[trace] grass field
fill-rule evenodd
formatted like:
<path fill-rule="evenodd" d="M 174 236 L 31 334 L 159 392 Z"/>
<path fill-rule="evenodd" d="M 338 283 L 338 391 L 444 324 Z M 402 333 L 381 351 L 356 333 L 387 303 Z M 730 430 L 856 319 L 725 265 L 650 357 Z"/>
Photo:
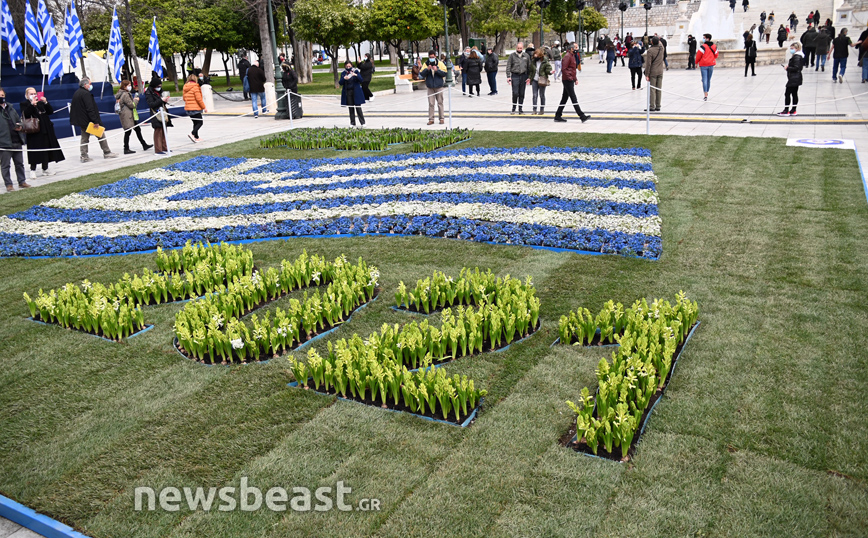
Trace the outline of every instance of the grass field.
<path fill-rule="evenodd" d="M 440 270 L 457 275 L 462 266 L 477 266 L 520 277 L 531 274 L 542 302 L 542 331 L 503 353 L 491 353 L 450 364 L 448 373 L 468 374 L 490 392 L 478 420 L 465 430 L 286 387 L 291 378 L 285 360 L 233 368 L 205 367 L 180 358 L 170 346 L 175 305 L 147 307 L 146 320 L 157 328 L 118 346 L 80 333 L 29 323 L 21 294 L 85 279 L 106 282 L 153 264 L 149 255 L 80 259 L 0 259 L 0 492 L 95 537 L 466 536 L 860 536 L 868 526 L 868 300 L 868 208 L 853 153 L 785 147 L 783 139 L 766 139 L 477 132 L 468 144 L 491 146 L 559 144 L 651 148 L 658 185 L 664 237 L 662 258 L 656 262 L 612 256 L 598 257 L 425 238 L 370 238 L 263 242 L 250 245 L 261 268 L 307 251 L 364 258 L 379 266 L 385 293 L 335 335 L 367 334 L 382 325 L 411 319 L 389 308 L 395 287 Z M 608 299 L 630 303 L 639 296 L 672 298 L 681 289 L 699 302 L 702 325 L 690 342 L 630 464 L 586 458 L 557 444 L 575 418 L 563 401 L 577 398 L 582 386 L 595 386 L 594 370 L 604 351 L 548 346 L 556 337 L 558 316 L 580 305 L 595 311 Z M 134 512 L 133 489 L 138 486 L 237 487 L 242 476 L 258 487 L 333 486 L 341 479 L 354 489 L 349 499 L 378 498 L 382 509 L 375 512 Z M 48 199 L 127 177 L 153 163 L 0 196 L 0 213 L 7 214 Z M 207 151 L 210 155 L 282 158 L 335 155 L 331 152 L 262 151 L 255 139 Z"/>
<path fill-rule="evenodd" d="M 339 95 L 342 89 L 334 87 L 334 75 L 330 72 L 315 72 L 313 75 L 313 82 L 305 84 L 299 84 L 299 93 L 303 94 L 320 95 Z M 383 68 L 377 71 L 372 79 L 370 86 L 371 91 L 377 91 L 389 89 L 394 89 L 394 80 L 392 76 L 386 77 L 380 77 L 377 75 L 390 74 L 394 74 L 394 68 Z M 231 83 L 227 85 L 225 77 L 212 77 L 212 86 L 216 91 L 223 92 L 230 88 L 236 91 L 242 91 L 242 86 L 241 81 L 236 77 L 230 77 Z"/>

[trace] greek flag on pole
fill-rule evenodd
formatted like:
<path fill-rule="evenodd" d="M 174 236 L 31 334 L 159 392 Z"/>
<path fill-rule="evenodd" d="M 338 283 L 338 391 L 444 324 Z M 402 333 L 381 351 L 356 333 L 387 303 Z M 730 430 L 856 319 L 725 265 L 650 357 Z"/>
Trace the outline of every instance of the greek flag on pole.
<path fill-rule="evenodd" d="M 44 42 L 42 37 L 42 33 L 40 30 L 30 2 L 26 0 L 25 23 L 25 36 L 26 40 L 37 52 L 41 52 Z"/>
<path fill-rule="evenodd" d="M 74 1 L 72 1 L 68 9 L 65 28 L 65 37 L 70 49 L 70 64 L 74 69 L 77 64 L 77 58 L 82 56 L 84 48 L 83 34 Z"/>
<path fill-rule="evenodd" d="M 43 39 L 46 46 L 46 54 L 49 64 L 48 83 L 50 84 L 56 78 L 62 76 L 63 68 L 61 57 L 60 48 L 52 16 L 48 12 L 46 7 L 45 0 L 39 0 L 37 8 L 37 18 L 42 31 Z"/>
<path fill-rule="evenodd" d="M 153 21 L 152 30 L 150 37 L 148 49 L 150 60 L 152 64 L 152 70 L 157 73 L 158 76 L 163 77 L 163 71 L 161 54 L 158 39 L 156 23 L 156 16 Z"/>
<path fill-rule="evenodd" d="M 2 0 L 0 4 L 0 10 L 2 10 L 2 39 L 7 42 L 11 62 L 12 61 L 23 60 L 24 56 L 21 44 L 15 30 L 11 13 L 8 4 L 6 0 Z"/>
<path fill-rule="evenodd" d="M 113 12 L 108 52 L 112 57 L 112 63 L 114 78 L 119 82 L 122 78 L 122 73 L 121 69 L 125 62 L 121 33 L 116 7 Z"/>

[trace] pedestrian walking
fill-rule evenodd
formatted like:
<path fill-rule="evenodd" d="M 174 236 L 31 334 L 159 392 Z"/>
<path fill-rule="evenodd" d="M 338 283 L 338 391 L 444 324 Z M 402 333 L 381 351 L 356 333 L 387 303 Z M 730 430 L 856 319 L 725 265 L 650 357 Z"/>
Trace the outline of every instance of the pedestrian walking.
<path fill-rule="evenodd" d="M 466 73 L 468 87 L 470 91 L 469 96 L 473 97 L 473 90 L 476 89 L 476 95 L 481 96 L 480 90 L 483 67 L 483 63 L 478 54 L 477 50 L 471 50 L 470 54 L 465 62 L 465 69 L 461 72 Z"/>
<path fill-rule="evenodd" d="M 763 10 L 760 15 L 760 20 L 761 24 L 764 24 L 767 18 L 767 14 L 765 10 Z"/>
<path fill-rule="evenodd" d="M 247 72 L 247 77 L 249 85 L 249 90 L 252 102 L 252 107 L 254 118 L 258 118 L 260 111 L 260 106 L 263 114 L 267 113 L 267 107 L 265 93 L 266 76 L 264 72 L 260 67 L 258 61 L 254 61 Z"/>
<path fill-rule="evenodd" d="M 0 87 L 0 171 L 8 193 L 14 191 L 11 175 L 11 166 L 14 165 L 19 188 L 27 188 L 32 187 L 26 181 L 22 151 L 23 139 L 21 134 L 22 128 L 20 117 L 13 107 L 6 100 L 5 90 Z"/>
<path fill-rule="evenodd" d="M 743 2 L 742 3 L 744 12 L 746 12 L 749 10 L 749 6 L 750 4 L 749 0 L 743 0 Z"/>
<path fill-rule="evenodd" d="M 578 103 L 575 91 L 575 87 L 577 83 L 577 72 L 581 70 L 579 47 L 577 43 L 573 42 L 570 46 L 570 50 L 562 56 L 562 69 L 563 91 L 559 106 L 554 117 L 554 122 L 564 122 L 568 121 L 562 115 L 567 99 L 570 99 L 577 114 L 583 123 L 591 119 L 591 116 L 584 113 Z"/>
<path fill-rule="evenodd" d="M 555 81 L 559 80 L 561 72 L 561 59 L 562 55 L 559 41 L 555 41 L 551 50 L 551 55 L 553 66 L 553 78 Z"/>
<path fill-rule="evenodd" d="M 199 132 L 203 124 L 202 113 L 207 112 L 200 87 L 197 81 L 196 75 L 191 74 L 184 85 L 182 93 L 186 115 L 192 119 L 192 131 L 188 136 L 192 142 L 196 143 L 200 141 Z"/>
<path fill-rule="evenodd" d="M 730 0 L 729 3 L 731 9 L 733 13 L 734 13 L 737 1 L 735 0 Z"/>
<path fill-rule="evenodd" d="M 606 59 L 607 73 L 612 73 L 612 67 L 614 66 L 616 58 L 616 48 L 613 41 L 607 36 L 605 40 Z"/>
<path fill-rule="evenodd" d="M 662 98 L 662 84 L 665 65 L 663 58 L 664 52 L 658 36 L 653 36 L 651 42 L 651 46 L 645 54 L 645 77 L 650 87 L 650 95 L 649 110 L 652 112 L 660 111 Z"/>
<path fill-rule="evenodd" d="M 145 93 L 145 98 L 150 110 L 151 117 L 150 121 L 154 132 L 153 137 L 155 154 L 162 155 L 168 153 L 168 146 L 166 140 L 166 129 L 173 126 L 166 104 L 169 98 L 169 92 L 162 93 L 161 79 L 155 75 L 152 79 Z"/>
<path fill-rule="evenodd" d="M 599 56 L 599 64 L 603 64 L 605 60 L 606 54 L 606 37 L 601 35 L 597 40 L 597 49 Z"/>
<path fill-rule="evenodd" d="M 98 127 L 101 123 L 100 115 L 92 91 L 93 85 L 88 77 L 81 77 L 79 87 L 73 95 L 70 105 L 70 122 L 81 130 L 80 153 L 80 162 L 88 162 L 92 160 L 88 155 L 88 147 L 91 134 L 87 132 L 88 125 L 92 123 Z M 104 133 L 98 139 L 105 158 L 114 158 L 118 155 L 111 152 Z"/>
<path fill-rule="evenodd" d="M 141 144 L 144 152 L 153 147 L 145 141 L 141 131 L 141 127 L 137 124 L 139 119 L 138 116 L 137 106 L 139 102 L 139 97 L 133 95 L 133 84 L 128 80 L 122 80 L 120 89 L 115 97 L 119 105 L 119 117 L 124 133 L 124 154 L 133 154 L 136 152 L 130 149 L 129 145 L 130 137 L 134 131 L 138 139 Z M 33 162 L 31 157 L 31 167 Z"/>
<path fill-rule="evenodd" d="M 858 64 L 862 69 L 862 83 L 866 83 L 868 80 L 868 62 L 865 61 L 868 54 L 868 28 L 862 32 L 854 46 L 858 51 Z"/>
<path fill-rule="evenodd" d="M 757 53 L 757 46 L 756 42 L 751 35 L 748 35 L 745 41 L 745 77 L 748 77 L 748 69 L 749 67 L 753 77 L 756 76 L 755 72 L 755 68 Z"/>
<path fill-rule="evenodd" d="M 847 35 L 847 29 L 843 28 L 840 32 L 839 36 L 832 41 L 831 49 L 828 55 L 834 59 L 833 63 L 832 80 L 842 84 L 844 74 L 846 70 L 849 53 L 849 49 L 852 44 L 851 40 Z"/>
<path fill-rule="evenodd" d="M 30 87 L 25 90 L 25 99 L 20 105 L 22 119 L 37 119 L 40 131 L 27 134 L 26 139 L 30 169 L 30 179 L 36 179 L 36 166 L 41 164 L 42 176 L 50 176 L 56 174 L 49 169 L 49 163 L 66 160 L 61 150 L 50 115 L 54 113 L 54 109 L 45 96 L 39 98 L 35 88 Z"/>
<path fill-rule="evenodd" d="M 371 57 L 370 53 L 366 53 L 363 60 L 358 64 L 358 68 L 361 75 L 361 84 L 365 100 L 372 101 L 374 96 L 369 87 L 372 79 L 373 74 L 375 71 L 375 67 Z"/>
<path fill-rule="evenodd" d="M 497 95 L 497 91 L 496 78 L 499 66 L 499 57 L 494 51 L 492 47 L 488 47 L 488 53 L 485 58 L 484 63 L 484 69 L 486 73 L 488 84 L 490 88 L 489 96 L 493 95 Z"/>
<path fill-rule="evenodd" d="M 794 11 L 793 11 L 789 17 L 788 20 L 790 25 L 791 31 L 795 33 L 797 29 L 798 22 L 798 18 Z"/>
<path fill-rule="evenodd" d="M 802 70 L 807 61 L 804 56 L 799 43 L 792 43 L 789 48 L 790 58 L 788 64 L 785 68 L 787 75 L 787 82 L 785 92 L 785 108 L 777 115 L 784 116 L 793 116 L 797 115 L 797 106 L 799 101 L 798 90 L 803 82 Z M 792 101 L 792 108 L 789 107 Z"/>
<path fill-rule="evenodd" d="M 462 84 L 462 94 L 467 95 L 466 89 L 467 81 L 467 74 L 465 69 L 467 61 L 470 55 L 471 49 L 469 46 L 465 48 L 463 54 L 459 57 L 456 63 L 458 69 L 461 74 Z"/>
<path fill-rule="evenodd" d="M 806 66 L 814 67 L 816 58 L 816 44 L 817 32 L 813 25 L 809 25 L 807 29 L 800 39 L 802 51 L 806 62 Z"/>
<path fill-rule="evenodd" d="M 815 71 L 819 70 L 824 71 L 828 53 L 831 47 L 832 37 L 827 28 L 824 26 L 819 29 L 815 42 L 815 52 L 816 56 Z"/>
<path fill-rule="evenodd" d="M 428 125 L 434 124 L 434 119 L 435 105 L 436 103 L 439 113 L 439 120 L 440 124 L 444 124 L 444 104 L 443 93 L 445 86 L 446 71 L 440 67 L 435 50 L 429 50 L 428 59 L 420 74 L 425 81 L 428 98 Z"/>
<path fill-rule="evenodd" d="M 339 79 L 339 83 L 342 87 L 341 98 L 341 106 L 348 107 L 351 127 L 356 125 L 356 113 L 361 126 L 365 126 L 365 122 L 361 107 L 365 102 L 364 95 L 361 85 L 361 78 L 359 70 L 354 68 L 351 62 L 347 61 L 345 64 L 345 69 L 342 73 Z"/>
<path fill-rule="evenodd" d="M 764 29 L 764 34 L 765 40 L 767 44 L 770 42 L 770 38 L 772 29 L 772 23 L 771 21 L 767 21 L 767 22 Z"/>
<path fill-rule="evenodd" d="M 703 36 L 704 41 L 696 55 L 696 62 L 700 68 L 704 96 L 703 100 L 707 101 L 711 80 L 718 55 L 717 46 L 713 43 L 711 34 L 706 33 Z"/>
<path fill-rule="evenodd" d="M 687 43 L 688 45 L 688 63 L 687 70 L 695 70 L 696 68 L 695 58 L 697 50 L 697 42 L 696 38 L 691 35 L 688 35 Z"/>
<path fill-rule="evenodd" d="M 535 53 L 532 59 L 529 70 L 529 78 L 531 81 L 533 110 L 532 115 L 537 115 L 537 101 L 539 97 L 539 115 L 543 115 L 546 100 L 545 95 L 546 89 L 550 84 L 550 77 L 553 71 L 551 63 L 542 49 L 538 49 Z"/>
<path fill-rule="evenodd" d="M 281 64 L 282 75 L 281 81 L 286 91 L 289 107 L 288 111 L 292 119 L 299 119 L 303 117 L 303 112 L 301 104 L 301 98 L 298 92 L 298 77 L 290 63 L 285 62 Z"/>
<path fill-rule="evenodd" d="M 820 14 L 819 10 L 815 10 L 814 12 L 813 19 L 813 23 L 815 26 L 819 26 L 821 18 L 820 19 Z"/>
<path fill-rule="evenodd" d="M 506 71 L 508 84 L 512 86 L 512 109 L 511 114 L 515 114 L 517 105 L 519 115 L 523 114 L 522 108 L 525 95 L 526 87 L 529 84 L 528 75 L 530 63 L 530 58 L 523 50 L 523 43 L 519 42 L 516 46 L 516 51 L 508 56 Z"/>
<path fill-rule="evenodd" d="M 781 24 L 777 32 L 777 38 L 780 48 L 782 48 L 784 43 L 788 38 L 788 33 L 786 28 Z"/>
<path fill-rule="evenodd" d="M 246 55 L 243 55 L 237 65 L 237 66 L 242 83 L 243 93 L 243 100 L 250 100 L 249 89 L 249 83 L 247 77 L 247 71 L 251 65 L 248 60 Z"/>
<path fill-rule="evenodd" d="M 631 82 L 633 90 L 640 89 L 642 88 L 642 67 L 644 63 L 643 51 L 639 42 L 634 42 L 628 54 L 628 65 L 631 72 Z"/>

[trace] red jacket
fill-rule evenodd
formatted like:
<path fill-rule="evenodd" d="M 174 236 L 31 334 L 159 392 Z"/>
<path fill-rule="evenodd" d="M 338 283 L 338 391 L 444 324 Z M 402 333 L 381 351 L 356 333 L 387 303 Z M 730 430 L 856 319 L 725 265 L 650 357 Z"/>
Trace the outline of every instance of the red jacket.
<path fill-rule="evenodd" d="M 696 54 L 695 62 L 697 66 L 704 67 L 716 65 L 716 60 L 718 56 L 718 51 L 716 45 L 713 44 L 703 43 L 700 47 Z"/>
<path fill-rule="evenodd" d="M 561 69 L 562 80 L 569 81 L 577 81 L 577 70 L 576 53 L 571 50 L 563 54 Z"/>

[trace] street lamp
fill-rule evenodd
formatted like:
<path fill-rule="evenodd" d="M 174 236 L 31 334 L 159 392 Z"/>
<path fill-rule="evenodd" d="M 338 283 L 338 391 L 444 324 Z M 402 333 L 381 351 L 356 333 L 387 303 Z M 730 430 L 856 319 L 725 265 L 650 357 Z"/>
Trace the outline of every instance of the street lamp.
<path fill-rule="evenodd" d="M 551 0 L 537 0 L 537 4 L 539 5 L 540 9 L 540 41 L 539 46 L 542 51 L 544 48 L 544 38 L 543 21 L 543 17 L 544 9 L 550 5 Z"/>
<path fill-rule="evenodd" d="M 575 6 L 579 13 L 579 37 L 580 51 L 584 52 L 584 44 L 583 37 L 584 39 L 583 24 L 583 11 L 587 3 L 583 0 L 576 0 Z"/>
<path fill-rule="evenodd" d="M 652 6 L 651 2 L 646 1 L 644 4 L 644 8 L 646 11 L 646 17 L 645 34 L 646 39 L 648 36 L 648 19 L 649 13 L 652 7 Z"/>
<path fill-rule="evenodd" d="M 288 101 L 289 97 L 285 96 L 286 90 L 283 86 L 282 81 L 282 73 L 277 50 L 276 37 L 272 12 L 272 4 L 271 0 L 267 0 L 268 23 L 271 40 L 273 58 L 275 70 L 275 93 L 277 101 L 277 110 L 275 114 L 275 119 L 290 119 Z"/>
<path fill-rule="evenodd" d="M 619 30 L 619 33 L 621 41 L 623 42 L 624 37 L 623 32 L 624 16 L 624 12 L 629 8 L 625 2 L 621 2 L 619 6 L 619 10 L 621 11 L 621 22 Z"/>

